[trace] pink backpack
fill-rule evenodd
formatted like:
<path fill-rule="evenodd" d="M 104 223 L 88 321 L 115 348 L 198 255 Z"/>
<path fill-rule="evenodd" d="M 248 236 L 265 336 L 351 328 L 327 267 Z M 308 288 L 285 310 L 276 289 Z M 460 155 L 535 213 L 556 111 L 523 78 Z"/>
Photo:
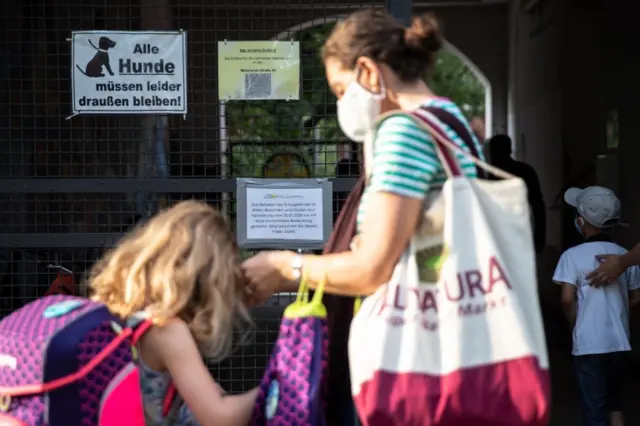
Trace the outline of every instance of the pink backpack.
<path fill-rule="evenodd" d="M 126 323 L 111 314 L 105 306 L 83 298 L 56 295 L 38 299 L 0 321 L 0 426 L 145 426 L 145 419 L 135 345 L 151 325 L 150 321 L 134 321 Z M 166 424 L 172 424 L 181 403 L 172 387 L 165 400 Z"/>

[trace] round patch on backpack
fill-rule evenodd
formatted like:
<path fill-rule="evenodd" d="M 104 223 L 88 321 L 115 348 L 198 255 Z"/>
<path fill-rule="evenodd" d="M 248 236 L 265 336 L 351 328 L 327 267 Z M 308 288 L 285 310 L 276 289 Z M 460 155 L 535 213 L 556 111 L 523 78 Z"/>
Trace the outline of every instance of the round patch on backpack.
<path fill-rule="evenodd" d="M 277 380 L 273 380 L 270 384 L 268 390 L 265 403 L 265 415 L 268 420 L 272 420 L 275 415 L 278 407 L 280 390 L 279 388 L 279 384 Z"/>
<path fill-rule="evenodd" d="M 81 300 L 67 300 L 47 307 L 43 313 L 43 318 L 54 318 L 62 316 L 67 314 L 83 306 L 84 302 Z"/>

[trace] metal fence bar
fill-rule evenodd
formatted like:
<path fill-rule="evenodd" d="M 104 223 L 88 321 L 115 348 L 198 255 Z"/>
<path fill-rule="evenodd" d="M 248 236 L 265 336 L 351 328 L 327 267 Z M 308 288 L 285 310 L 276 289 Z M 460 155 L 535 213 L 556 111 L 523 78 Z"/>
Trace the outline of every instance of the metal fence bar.
<path fill-rule="evenodd" d="M 29 248 L 45 249 L 92 248 L 105 248 L 112 247 L 126 234 L 120 233 L 61 233 L 57 234 L 47 233 L 45 234 L 31 233 L 25 234 L 0 234 L 0 248 L 20 249 Z"/>
<path fill-rule="evenodd" d="M 412 8 L 413 4 L 412 0 L 385 0 L 385 7 L 389 12 L 393 16 L 402 22 L 407 26 L 411 25 L 412 12 Z"/>
<path fill-rule="evenodd" d="M 0 148 L 0 318 L 45 292 L 56 276 L 48 265 L 60 265 L 73 270 L 82 295 L 87 293 L 82 279 L 98 258 L 143 218 L 135 195 L 149 194 L 159 209 L 191 197 L 219 207 L 234 220 L 236 177 L 263 177 L 270 157 L 290 153 L 300 156 L 312 172 L 303 177 L 332 179 L 334 188 L 333 207 L 335 215 L 360 174 L 359 153 L 340 138 L 333 95 L 326 84 L 323 64 L 318 52 L 336 17 L 367 7 L 388 8 L 397 17 L 406 0 L 323 0 L 315 3 L 309 0 L 167 0 L 158 3 L 145 0 L 60 0 L 52 3 L 39 0 L 16 0 L 0 5 L 0 19 L 5 26 L 3 48 L 6 52 L 0 77 L 6 92 L 0 99 L 1 132 L 6 142 Z M 146 27 L 159 27 L 160 18 L 171 22 L 170 29 L 188 29 L 187 61 L 189 114 L 185 119 L 171 116 L 153 132 L 141 117 L 122 114 L 80 115 L 66 121 L 71 103 L 72 75 L 70 32 L 76 30 L 105 30 L 136 31 Z M 238 101 L 228 103 L 226 123 L 219 120 L 217 43 L 222 40 L 245 41 L 270 40 L 277 38 L 300 41 L 300 101 Z M 262 375 L 278 330 L 282 309 L 289 301 L 289 296 L 278 296 L 265 306 L 255 309 L 256 333 L 254 344 L 242 348 L 222 364 L 209 366 L 226 391 L 236 392 L 253 388 Z M 141 146 L 152 137 L 163 142 L 166 155 L 159 164 L 167 169 L 162 175 L 139 176 L 139 161 L 159 160 Z M 225 130 L 233 150 L 220 145 L 219 131 Z M 306 117 L 313 117 L 312 128 L 305 128 Z M 223 193 L 230 199 L 227 208 L 222 201 Z M 158 18 L 149 25 L 150 14 Z"/>
<path fill-rule="evenodd" d="M 150 191 L 162 193 L 220 193 L 224 192 L 235 193 L 236 189 L 236 179 L 202 178 L 150 179 L 125 178 L 121 179 L 4 179 L 0 181 L 0 194 L 41 194 L 98 193 L 135 193 L 139 191 Z M 358 178 L 329 178 L 333 183 L 333 187 L 335 192 L 346 192 L 352 190 Z"/>

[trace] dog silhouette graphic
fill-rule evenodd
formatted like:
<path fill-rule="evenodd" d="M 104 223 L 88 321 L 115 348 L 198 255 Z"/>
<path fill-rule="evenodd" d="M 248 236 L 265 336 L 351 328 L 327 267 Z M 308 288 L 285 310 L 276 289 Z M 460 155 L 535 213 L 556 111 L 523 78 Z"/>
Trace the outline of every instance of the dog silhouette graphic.
<path fill-rule="evenodd" d="M 89 38 L 88 42 L 96 51 L 96 52 L 92 59 L 87 63 L 84 71 L 77 63 L 76 66 L 85 76 L 93 78 L 104 77 L 103 67 L 111 76 L 115 76 L 110 65 L 110 59 L 108 51 L 116 46 L 116 42 L 104 36 L 99 39 L 98 47 L 97 48 Z"/>

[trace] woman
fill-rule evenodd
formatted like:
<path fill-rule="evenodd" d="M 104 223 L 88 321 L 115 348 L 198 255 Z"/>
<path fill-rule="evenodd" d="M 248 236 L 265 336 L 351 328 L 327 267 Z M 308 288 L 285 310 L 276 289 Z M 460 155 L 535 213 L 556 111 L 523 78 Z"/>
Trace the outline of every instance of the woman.
<path fill-rule="evenodd" d="M 432 138 L 409 118 L 396 116 L 385 119 L 373 130 L 380 114 L 395 110 L 411 111 L 423 107 L 441 108 L 460 120 L 468 132 L 472 131 L 460 109 L 449 100 L 436 96 L 423 81 L 427 72 L 435 63 L 442 39 L 436 19 L 429 13 L 414 19 L 412 26 L 407 29 L 383 10 L 364 8 L 338 23 L 324 45 L 323 56 L 328 82 L 338 101 L 338 118 L 343 132 L 352 140 L 362 142 L 367 138 L 373 138 L 372 167 L 367 170 L 369 180 L 359 205 L 357 242 L 351 251 L 320 255 L 300 255 L 290 251 L 262 252 L 244 262 L 243 268 L 255 294 L 265 298 L 276 292 L 296 290 L 298 280 L 304 273 L 309 279 L 312 287 L 326 277 L 325 291 L 337 295 L 369 295 L 389 280 L 395 266 L 416 228 L 423 209 L 426 192 L 438 190 L 447 179 L 436 153 Z M 468 158 L 458 154 L 459 163 L 467 176 L 476 178 L 476 168 Z M 449 137 L 462 148 L 471 152 L 452 128 L 445 126 Z M 474 138 L 476 152 L 482 152 L 478 141 Z"/>

